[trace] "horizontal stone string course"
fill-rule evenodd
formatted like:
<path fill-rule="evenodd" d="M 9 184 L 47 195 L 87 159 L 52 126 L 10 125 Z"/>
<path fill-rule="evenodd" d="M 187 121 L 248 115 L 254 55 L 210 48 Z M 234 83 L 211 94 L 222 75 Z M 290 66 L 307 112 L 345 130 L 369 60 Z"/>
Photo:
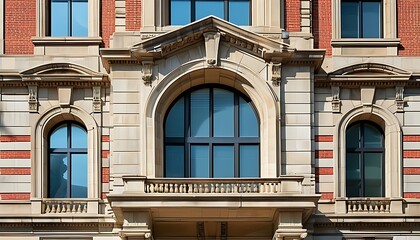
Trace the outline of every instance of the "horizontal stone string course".
<path fill-rule="evenodd" d="M 169 180 L 165 182 L 151 180 L 146 183 L 146 193 L 187 193 L 191 194 L 210 193 L 219 193 L 223 194 L 236 193 L 268 193 L 266 194 L 285 192 L 301 192 L 301 186 L 302 182 L 301 180 L 289 181 L 254 181 L 250 180 L 246 181 L 239 181 L 236 179 L 230 182 L 227 180 L 213 180 L 210 182 L 205 182 L 201 180 L 180 181 L 180 180 L 171 181 Z"/>

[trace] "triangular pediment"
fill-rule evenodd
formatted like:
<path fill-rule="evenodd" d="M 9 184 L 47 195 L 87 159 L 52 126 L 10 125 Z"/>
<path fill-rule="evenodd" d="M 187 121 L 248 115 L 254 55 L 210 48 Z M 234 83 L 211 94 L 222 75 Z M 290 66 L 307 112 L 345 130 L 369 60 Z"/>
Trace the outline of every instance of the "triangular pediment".
<path fill-rule="evenodd" d="M 244 29 L 219 18 L 213 16 L 209 16 L 180 28 L 144 41 L 134 45 L 130 48 L 131 55 L 137 57 L 137 59 L 144 59 L 151 56 L 154 59 L 164 58 L 169 55 L 175 54 L 183 49 L 198 43 L 205 41 L 204 33 L 211 32 L 220 33 L 220 41 L 225 42 L 259 57 L 263 58 L 268 54 L 276 52 L 293 52 L 294 49 L 289 48 L 287 44 L 275 41 L 266 37 Z"/>

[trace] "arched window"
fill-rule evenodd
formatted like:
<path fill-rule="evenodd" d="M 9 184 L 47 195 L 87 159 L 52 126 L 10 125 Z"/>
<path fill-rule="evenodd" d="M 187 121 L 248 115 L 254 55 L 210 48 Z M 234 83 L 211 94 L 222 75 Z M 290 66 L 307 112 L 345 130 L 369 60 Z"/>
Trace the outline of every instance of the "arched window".
<path fill-rule="evenodd" d="M 165 156 L 164 177 L 193 177 L 210 178 L 249 177 L 259 177 L 260 173 L 259 159 L 260 151 L 259 125 L 257 116 L 250 101 L 237 92 L 222 88 L 211 87 L 194 90 L 184 94 L 172 105 L 167 114 L 165 120 L 164 152 Z"/>
<path fill-rule="evenodd" d="M 361 122 L 357 122 L 349 127 L 346 132 L 346 197 L 383 197 L 385 193 L 384 182 L 384 135 L 381 129 L 376 125 L 366 121 Z"/>
<path fill-rule="evenodd" d="M 48 197 L 53 198 L 87 198 L 87 180 L 88 176 L 87 151 L 87 132 L 85 128 L 77 123 L 73 122 L 66 122 L 57 125 L 51 132 L 49 136 L 48 149 L 48 155 L 49 159 L 48 163 Z"/>

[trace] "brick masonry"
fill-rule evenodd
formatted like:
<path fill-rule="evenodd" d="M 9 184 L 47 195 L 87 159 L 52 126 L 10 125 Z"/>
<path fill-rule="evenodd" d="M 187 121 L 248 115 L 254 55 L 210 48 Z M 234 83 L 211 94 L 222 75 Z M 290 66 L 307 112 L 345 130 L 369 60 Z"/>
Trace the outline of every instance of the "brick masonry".
<path fill-rule="evenodd" d="M 101 34 L 103 41 L 104 47 L 110 47 L 110 37 L 115 31 L 115 0 L 102 0 L 101 3 Z"/>
<path fill-rule="evenodd" d="M 285 22 L 286 30 L 292 32 L 300 32 L 300 25 L 301 21 L 300 14 L 300 0 L 286 0 L 285 3 L 285 10 L 286 8 L 285 15 Z"/>
<path fill-rule="evenodd" d="M 5 54 L 33 54 L 33 46 L 31 38 L 36 35 L 36 1 L 18 0 L 8 0 L 4 2 L 5 6 L 4 11 L 5 11 L 4 18 L 5 18 L 4 23 L 5 50 Z"/>
<path fill-rule="evenodd" d="M 126 30 L 129 31 L 139 31 L 141 26 L 141 0 L 126 0 Z"/>
<path fill-rule="evenodd" d="M 401 46 L 398 54 L 401 56 L 405 56 L 420 55 L 420 35 L 418 34 L 420 31 L 420 1 L 416 0 L 405 0 L 403 1 L 397 1 L 398 27 L 398 36 L 401 40 Z"/>

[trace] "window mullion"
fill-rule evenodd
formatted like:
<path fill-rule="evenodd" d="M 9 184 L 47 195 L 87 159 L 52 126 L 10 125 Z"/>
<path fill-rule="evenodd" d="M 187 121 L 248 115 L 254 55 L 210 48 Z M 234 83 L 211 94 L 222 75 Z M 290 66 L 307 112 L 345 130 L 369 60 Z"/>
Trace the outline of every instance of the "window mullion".
<path fill-rule="evenodd" d="M 235 94 L 234 97 L 234 137 L 237 139 L 239 139 L 239 126 L 240 122 L 239 115 L 239 98 L 238 94 Z M 237 143 L 234 143 L 234 176 L 236 177 L 240 177 L 240 173 L 239 169 L 240 169 L 239 150 L 239 143 L 235 142 Z"/>
<path fill-rule="evenodd" d="M 196 0 L 191 0 L 191 20 L 192 22 L 196 20 Z"/>
<path fill-rule="evenodd" d="M 224 19 L 227 21 L 229 21 L 229 0 L 224 0 Z"/>
<path fill-rule="evenodd" d="M 190 164 L 190 155 L 191 147 L 189 142 L 187 141 L 190 135 L 191 130 L 189 129 L 191 128 L 190 123 L 190 106 L 191 108 L 190 102 L 190 98 L 191 94 L 187 94 L 189 95 L 185 96 L 184 103 L 184 117 L 185 121 L 184 130 L 184 176 L 187 177 L 191 177 Z"/>
<path fill-rule="evenodd" d="M 363 2 L 361 1 L 359 1 L 359 38 L 364 38 L 363 33 Z"/>

